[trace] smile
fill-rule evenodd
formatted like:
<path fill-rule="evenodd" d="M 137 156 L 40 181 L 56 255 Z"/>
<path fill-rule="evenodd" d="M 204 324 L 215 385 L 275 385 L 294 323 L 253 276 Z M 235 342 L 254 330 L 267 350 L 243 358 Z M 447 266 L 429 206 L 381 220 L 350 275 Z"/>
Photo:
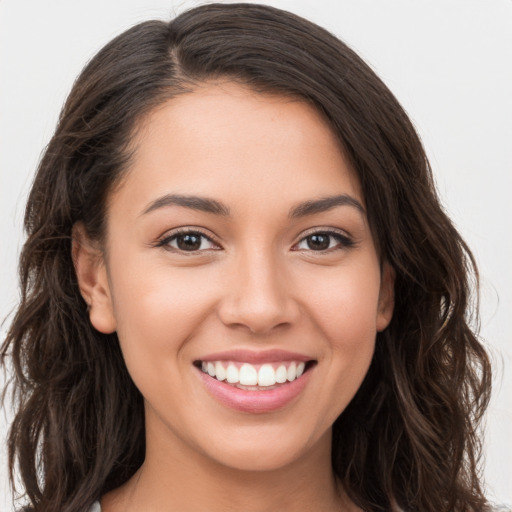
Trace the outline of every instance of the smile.
<path fill-rule="evenodd" d="M 243 359 L 237 356 L 235 361 L 230 358 L 211 358 L 207 360 L 198 360 L 194 362 L 198 375 L 209 395 L 224 406 L 246 413 L 268 413 L 279 410 L 290 404 L 294 403 L 300 396 L 310 380 L 317 364 L 317 360 L 292 359 L 278 360 L 275 353 L 265 361 L 262 355 L 253 357 L 253 362 L 247 362 L 250 356 Z"/>
<path fill-rule="evenodd" d="M 201 361 L 201 370 L 219 381 L 224 381 L 227 383 L 242 389 L 257 390 L 261 388 L 270 388 L 276 386 L 276 384 L 282 384 L 296 380 L 303 374 L 306 367 L 306 363 L 302 361 L 296 361 L 276 362 L 257 365 L 245 362 L 223 361 Z"/>

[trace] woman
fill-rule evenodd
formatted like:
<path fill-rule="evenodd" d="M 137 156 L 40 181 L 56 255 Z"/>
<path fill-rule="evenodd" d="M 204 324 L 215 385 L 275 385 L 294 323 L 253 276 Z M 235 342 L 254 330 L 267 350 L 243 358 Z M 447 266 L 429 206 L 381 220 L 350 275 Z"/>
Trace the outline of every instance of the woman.
<path fill-rule="evenodd" d="M 250 4 L 210 5 L 190 10 L 170 22 L 145 22 L 119 36 L 99 52 L 77 80 L 38 171 L 26 209 L 27 240 L 21 256 L 22 301 L 2 349 L 3 358 L 11 351 L 20 405 L 9 438 L 11 467 L 16 460 L 28 499 L 35 511 L 87 511 L 100 499 L 102 512 L 141 510 L 485 510 L 487 505 L 478 478 L 479 441 L 476 430 L 489 398 L 490 370 L 487 355 L 466 321 L 471 274 L 476 272 L 471 254 L 438 203 L 424 150 L 407 116 L 387 88 L 348 47 L 319 27 L 282 10 Z"/>

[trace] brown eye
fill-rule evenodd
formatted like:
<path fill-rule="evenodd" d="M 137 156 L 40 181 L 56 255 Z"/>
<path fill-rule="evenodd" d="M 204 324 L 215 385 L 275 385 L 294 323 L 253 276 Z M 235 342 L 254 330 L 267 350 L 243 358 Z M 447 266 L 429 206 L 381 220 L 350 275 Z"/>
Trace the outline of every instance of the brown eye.
<path fill-rule="evenodd" d="M 176 233 L 162 240 L 158 245 L 172 251 L 179 252 L 196 252 L 214 249 L 218 249 L 218 246 L 208 237 L 200 232 L 192 231 L 185 232 Z"/>
<path fill-rule="evenodd" d="M 315 234 L 307 237 L 306 242 L 309 249 L 314 250 L 325 250 L 329 248 L 330 244 L 330 236 L 326 234 Z"/>
<path fill-rule="evenodd" d="M 201 246 L 202 236 L 195 234 L 185 234 L 176 236 L 176 243 L 177 247 L 181 250 L 188 251 L 192 251 L 199 250 Z"/>
<path fill-rule="evenodd" d="M 345 249 L 353 246 L 354 244 L 353 240 L 347 236 L 337 232 L 317 232 L 309 235 L 300 240 L 300 242 L 295 246 L 294 250 L 306 250 L 318 252 L 340 249 Z"/>

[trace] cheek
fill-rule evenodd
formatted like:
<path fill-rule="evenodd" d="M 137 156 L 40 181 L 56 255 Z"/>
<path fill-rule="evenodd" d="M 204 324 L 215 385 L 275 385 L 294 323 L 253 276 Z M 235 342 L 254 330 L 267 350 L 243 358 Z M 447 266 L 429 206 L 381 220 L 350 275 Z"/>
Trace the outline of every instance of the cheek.
<path fill-rule="evenodd" d="M 315 286 L 310 288 L 307 295 L 308 307 L 315 322 L 335 348 L 337 339 L 342 346 L 358 345 L 369 339 L 373 340 L 376 336 L 380 282 L 380 274 L 378 265 L 366 265 L 362 264 L 337 268 L 321 276 L 316 275 Z"/>
<path fill-rule="evenodd" d="M 175 362 L 181 356 L 186 356 L 187 345 L 186 341 L 209 314 L 215 301 L 215 293 L 208 279 L 199 269 L 171 269 L 165 265 L 151 265 L 125 261 L 123 265 L 130 272 L 125 272 L 119 267 L 112 272 L 114 314 L 117 322 L 117 332 L 126 363 L 131 373 L 135 373 L 142 369 Z M 135 381 L 137 375 L 132 375 Z"/>
<path fill-rule="evenodd" d="M 326 278 L 317 282 L 318 286 L 311 290 L 308 299 L 310 315 L 315 324 L 315 328 L 321 332 L 328 371 L 327 378 L 335 396 L 331 421 L 347 406 L 362 382 L 367 372 L 373 356 L 376 340 L 380 276 L 378 264 L 338 269 Z"/>

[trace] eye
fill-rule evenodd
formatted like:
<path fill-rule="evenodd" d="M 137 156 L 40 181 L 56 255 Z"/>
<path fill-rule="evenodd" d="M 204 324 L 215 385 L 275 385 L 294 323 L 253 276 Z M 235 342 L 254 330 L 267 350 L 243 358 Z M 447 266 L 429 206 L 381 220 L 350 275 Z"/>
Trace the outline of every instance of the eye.
<path fill-rule="evenodd" d="M 350 247 L 354 245 L 354 242 L 347 236 L 337 232 L 323 231 L 319 231 L 310 234 L 299 241 L 299 243 L 294 246 L 294 250 L 309 250 L 319 252 L 338 248 L 340 249 Z"/>
<path fill-rule="evenodd" d="M 216 250 L 220 248 L 213 240 L 204 234 L 198 231 L 186 230 L 182 230 L 164 238 L 157 245 L 167 249 L 179 252 L 195 252 L 207 250 Z"/>

